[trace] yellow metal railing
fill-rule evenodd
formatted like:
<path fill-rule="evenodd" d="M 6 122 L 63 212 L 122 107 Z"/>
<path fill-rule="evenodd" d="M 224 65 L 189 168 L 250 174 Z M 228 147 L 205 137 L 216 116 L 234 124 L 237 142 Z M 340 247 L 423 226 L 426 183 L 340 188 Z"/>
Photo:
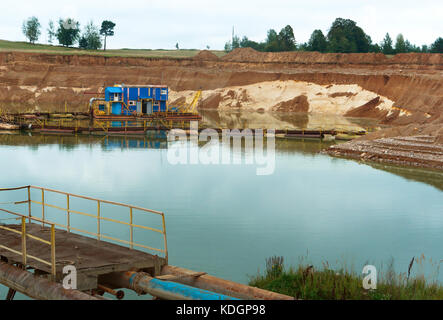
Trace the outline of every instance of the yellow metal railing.
<path fill-rule="evenodd" d="M 133 249 L 135 247 L 142 248 L 163 254 L 167 262 L 168 256 L 167 239 L 166 234 L 165 217 L 163 212 L 125 204 L 78 195 L 57 190 L 34 186 L 24 186 L 24 187 L 5 189 L 0 189 L 0 191 L 10 191 L 14 190 L 27 189 L 28 199 L 24 201 L 15 202 L 14 204 L 19 204 L 28 203 L 28 216 L 25 217 L 30 221 L 37 221 L 44 225 L 46 224 L 64 229 L 68 232 L 75 231 L 95 237 L 99 240 L 105 239 L 115 241 L 126 245 Z M 156 248 L 143 244 L 134 242 L 134 231 L 136 229 L 149 231 L 158 233 L 163 235 L 164 249 Z M 104 234 L 101 230 L 101 221 L 105 221 L 129 227 L 129 240 L 121 239 Z M 134 223 L 134 209 L 146 213 L 152 213 L 160 216 L 162 225 L 161 229 L 154 228 Z M 102 204 L 110 204 L 128 210 L 129 222 L 122 221 L 106 217 L 102 213 Z M 96 227 L 97 232 L 92 232 L 75 227 L 71 224 L 71 215 L 73 214 L 90 217 L 96 219 Z M 88 213 L 71 209 L 71 201 L 73 198 L 86 200 L 96 202 L 97 210 L 93 213 Z M 46 220 L 45 215 L 45 208 L 51 208 L 66 212 L 66 224 L 57 223 Z M 63 207 L 52 204 L 46 202 L 45 198 L 47 193 L 52 193 L 66 196 L 66 206 Z M 31 204 L 33 203 L 41 206 L 41 219 L 32 217 Z M 31 190 L 39 190 L 41 193 L 40 201 L 31 199 Z M 2 211 L 9 212 L 1 209 Z"/>
<path fill-rule="evenodd" d="M 103 131 L 107 133 L 109 128 L 109 122 L 106 122 L 106 125 L 105 122 L 103 122 L 95 120 L 94 123 L 95 124 L 99 125 L 97 126 L 103 129 Z"/>
<path fill-rule="evenodd" d="M 28 258 L 30 258 L 47 265 L 51 267 L 51 273 L 55 278 L 56 272 L 56 264 L 55 241 L 55 224 L 41 219 L 29 217 L 4 209 L 0 209 L 0 211 L 13 215 L 18 216 L 15 220 L 21 220 L 21 231 L 8 227 L 4 225 L 0 225 L 0 229 L 21 235 L 22 247 L 21 251 L 16 250 L 8 247 L 4 245 L 0 245 L 0 248 L 6 250 L 22 257 L 22 262 L 23 266 L 27 265 Z M 47 261 L 38 257 L 31 255 L 27 253 L 27 237 L 50 246 L 51 254 L 51 261 Z M 50 237 L 50 241 L 41 238 L 28 233 L 26 226 L 26 219 L 29 219 L 29 222 L 34 221 L 50 225 L 51 234 Z M 1 192 L 5 190 L 0 189 Z"/>

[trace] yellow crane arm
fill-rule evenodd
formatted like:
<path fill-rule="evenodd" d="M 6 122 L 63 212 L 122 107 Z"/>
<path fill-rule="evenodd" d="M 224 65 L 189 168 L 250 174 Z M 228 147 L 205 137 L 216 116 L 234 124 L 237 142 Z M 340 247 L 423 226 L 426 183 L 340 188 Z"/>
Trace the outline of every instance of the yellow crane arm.
<path fill-rule="evenodd" d="M 200 89 L 195 95 L 192 102 L 191 103 L 188 107 L 187 109 L 186 107 L 186 112 L 195 113 L 195 110 L 199 99 L 200 99 L 202 92 Z"/>

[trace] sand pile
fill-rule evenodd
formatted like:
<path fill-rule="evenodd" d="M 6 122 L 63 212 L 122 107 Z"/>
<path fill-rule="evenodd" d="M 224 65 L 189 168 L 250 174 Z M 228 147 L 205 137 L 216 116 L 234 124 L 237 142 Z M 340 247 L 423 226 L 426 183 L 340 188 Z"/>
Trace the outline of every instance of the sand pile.
<path fill-rule="evenodd" d="M 255 62 L 259 62 L 263 60 L 264 53 L 255 50 L 251 48 L 239 48 L 232 51 L 226 55 L 222 57 L 222 60 L 229 61 L 241 62 L 246 61 Z"/>
<path fill-rule="evenodd" d="M 342 115 L 350 115 L 356 117 L 369 117 L 379 119 L 388 116 L 407 117 L 411 115 L 393 108 L 394 102 L 385 97 L 364 89 L 357 85 L 336 84 L 332 85 L 321 85 L 304 81 L 285 80 L 287 81 L 268 81 L 242 86 L 233 86 L 211 90 L 204 90 L 199 105 L 199 109 L 210 109 L 231 110 L 235 109 L 261 111 L 302 112 L 320 113 Z M 195 92 L 190 90 L 182 91 L 174 91 L 170 90 L 170 99 L 175 100 L 185 96 L 187 103 L 191 102 Z"/>
<path fill-rule="evenodd" d="M 216 55 L 211 52 L 207 50 L 203 50 L 198 53 L 198 54 L 193 57 L 194 60 L 207 60 L 216 61 L 220 59 L 216 56 Z"/>

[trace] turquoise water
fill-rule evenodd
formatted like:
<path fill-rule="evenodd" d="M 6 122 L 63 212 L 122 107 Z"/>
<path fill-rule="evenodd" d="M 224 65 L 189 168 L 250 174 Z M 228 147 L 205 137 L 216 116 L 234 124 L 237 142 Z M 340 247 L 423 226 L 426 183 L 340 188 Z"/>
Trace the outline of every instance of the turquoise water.
<path fill-rule="evenodd" d="M 284 256 L 287 265 L 296 264 L 300 256 L 305 256 L 316 265 L 326 260 L 332 265 L 344 262 L 353 266 L 360 273 L 364 264 L 369 262 L 379 265 L 393 258 L 396 270 L 405 272 L 412 257 L 421 255 L 438 262 L 443 256 L 443 173 L 386 166 L 374 167 L 349 160 L 332 158 L 317 152 L 328 145 L 318 141 L 276 140 L 275 173 L 257 177 L 255 165 L 173 165 L 168 162 L 167 153 L 172 144 L 163 135 L 147 138 L 132 138 L 116 137 L 108 138 L 83 136 L 73 137 L 29 135 L 0 135 L 0 188 L 31 184 L 135 205 L 165 212 L 170 264 L 208 273 L 216 276 L 247 284 L 248 277 L 265 268 L 265 258 L 275 255 Z M 6 294 L 5 288 L 0 289 L 0 296 Z"/>

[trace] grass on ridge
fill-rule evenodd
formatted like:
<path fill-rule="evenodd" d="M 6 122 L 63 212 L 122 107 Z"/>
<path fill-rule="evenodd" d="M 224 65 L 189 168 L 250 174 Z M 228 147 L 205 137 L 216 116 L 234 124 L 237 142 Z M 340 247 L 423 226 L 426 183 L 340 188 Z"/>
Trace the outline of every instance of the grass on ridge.
<path fill-rule="evenodd" d="M 130 49 L 126 48 L 120 49 L 109 49 L 105 51 L 101 50 L 86 50 L 73 47 L 69 47 L 69 48 L 57 45 L 37 44 L 31 44 L 28 42 L 19 42 L 3 40 L 0 40 L 0 51 L 11 51 L 28 52 L 73 55 L 96 55 L 110 57 L 135 57 L 158 58 L 190 58 L 196 55 L 201 50 L 195 49 L 165 50 L 166 49 Z M 215 50 L 211 50 L 211 52 L 220 57 L 224 55 L 225 51 Z"/>

